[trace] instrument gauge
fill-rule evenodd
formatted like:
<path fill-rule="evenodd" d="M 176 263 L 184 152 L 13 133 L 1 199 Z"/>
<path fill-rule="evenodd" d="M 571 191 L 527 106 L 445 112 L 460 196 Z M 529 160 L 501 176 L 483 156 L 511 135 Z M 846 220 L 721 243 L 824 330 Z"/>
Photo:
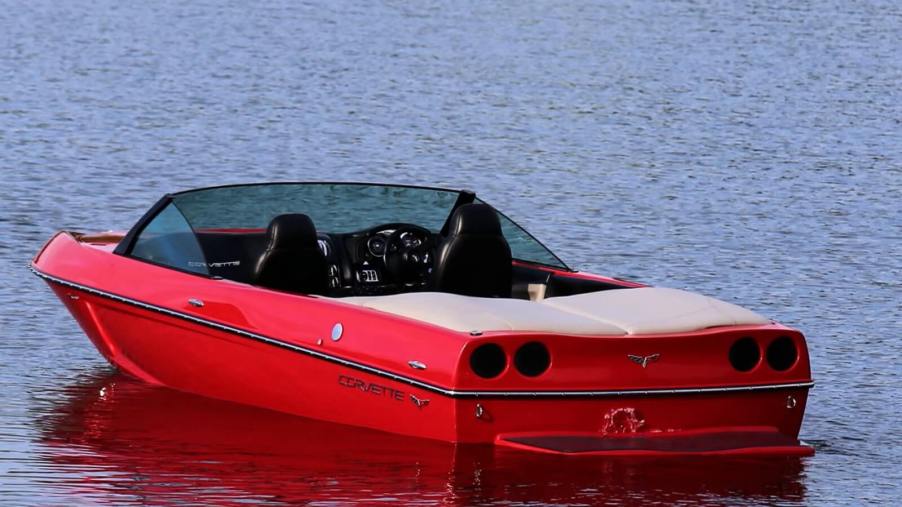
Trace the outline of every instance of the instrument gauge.
<path fill-rule="evenodd" d="M 423 242 L 415 234 L 408 232 L 404 232 L 406 233 L 401 234 L 400 239 L 401 243 L 406 247 L 418 247 Z"/>
<path fill-rule="evenodd" d="M 370 253 L 371 254 L 376 257 L 380 257 L 384 255 L 386 247 L 386 240 L 381 236 L 377 235 L 370 238 L 367 243 L 367 248 Z"/>

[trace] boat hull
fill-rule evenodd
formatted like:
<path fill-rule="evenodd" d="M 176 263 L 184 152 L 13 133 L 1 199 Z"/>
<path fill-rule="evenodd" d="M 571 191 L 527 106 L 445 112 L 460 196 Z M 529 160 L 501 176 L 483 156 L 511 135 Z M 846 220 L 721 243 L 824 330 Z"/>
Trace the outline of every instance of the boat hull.
<path fill-rule="evenodd" d="M 610 338 L 600 344 L 595 337 L 518 336 L 512 333 L 475 337 L 348 306 L 285 294 L 275 294 L 260 302 L 261 289 L 194 277 L 104 253 L 105 270 L 96 268 L 98 251 L 86 253 L 65 236 L 47 246 L 33 268 L 64 303 L 101 354 L 121 371 L 145 382 L 195 394 L 331 422 L 450 442 L 495 444 L 535 452 L 584 455 L 607 454 L 810 454 L 812 449 L 797 442 L 810 382 L 805 352 L 795 368 L 779 382 L 767 381 L 766 373 L 751 373 L 719 383 L 691 363 L 689 356 L 673 361 L 682 381 L 662 388 L 652 375 L 670 375 L 665 366 L 652 368 L 626 361 L 622 351 L 653 347 L 676 359 L 692 337 Z M 501 378 L 494 389 L 467 370 L 467 349 L 484 338 L 508 345 L 534 339 L 561 342 L 560 361 L 580 362 L 562 349 L 570 348 L 574 355 L 600 354 L 598 359 L 584 360 L 588 368 L 599 368 L 613 350 L 622 361 L 606 383 L 582 381 L 583 370 L 560 368 L 542 381 L 551 387 L 535 390 L 536 381 Z M 734 339 L 730 331 L 713 330 L 698 338 L 702 344 Z M 582 438 L 585 446 L 564 449 L 544 443 Z M 704 444 L 723 433 L 735 444 L 726 449 Z M 345 322 L 345 337 L 327 335 L 334 322 Z M 407 365 L 409 357 L 430 365 L 426 371 Z M 762 329 L 763 336 L 791 332 L 786 328 Z M 230 297 L 248 301 L 241 309 L 228 303 Z M 187 296 L 197 294 L 205 304 L 196 308 Z M 700 350 L 699 361 L 708 360 Z"/>
<path fill-rule="evenodd" d="M 704 430 L 737 432 L 747 427 L 766 428 L 793 439 L 799 431 L 807 397 L 807 386 L 753 390 L 682 392 L 656 394 L 630 393 L 545 396 L 478 395 L 461 397 L 445 395 L 281 347 L 98 296 L 50 282 L 97 349 L 113 366 L 142 381 L 209 397 L 236 402 L 322 420 L 426 438 L 465 443 L 500 443 L 526 450 L 531 446 L 510 444 L 504 436 L 528 434 L 567 436 L 590 434 L 621 438 L 625 435 L 697 435 L 700 440 L 711 436 Z M 693 451 L 692 445 L 608 450 L 608 454 L 764 453 L 808 454 L 809 447 L 788 444 L 784 438 L 778 445 L 761 445 L 760 440 L 739 448 Z"/>

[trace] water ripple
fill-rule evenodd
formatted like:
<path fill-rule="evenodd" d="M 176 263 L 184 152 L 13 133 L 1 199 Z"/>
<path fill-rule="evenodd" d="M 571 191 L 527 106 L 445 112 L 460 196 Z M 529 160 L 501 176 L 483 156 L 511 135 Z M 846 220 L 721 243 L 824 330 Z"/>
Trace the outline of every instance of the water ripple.
<path fill-rule="evenodd" d="M 232 1 L 175 2 L 0 2 L 0 172 L 0 276 L 0 503 L 15 505 L 177 504 L 192 505 L 380 502 L 518 505 L 534 501 L 562 504 L 844 504 L 892 502 L 900 496 L 902 453 L 898 444 L 902 301 L 902 100 L 901 11 L 897 1 L 759 2 L 614 1 L 594 4 L 563 2 L 280 2 L 258 5 Z M 754 463 L 571 463 L 468 453 L 433 445 L 415 458 L 397 453 L 410 445 L 370 433 L 339 434 L 331 447 L 300 440 L 289 457 L 266 440 L 233 447 L 234 426 L 216 426 L 218 441 L 175 429 L 158 433 L 140 423 L 153 403 L 178 404 L 180 417 L 242 421 L 247 412 L 130 384 L 110 373 L 64 309 L 23 266 L 56 229 L 125 229 L 166 191 L 245 181 L 307 179 L 389 181 L 472 188 L 534 232 L 574 267 L 697 291 L 742 304 L 801 329 L 809 338 L 815 379 L 802 436 L 819 450 L 809 461 Z M 112 403 L 97 397 L 103 387 L 130 392 L 133 403 Z M 284 420 L 255 414 L 274 434 L 286 436 Z M 341 447 L 351 437 L 365 452 Z"/>

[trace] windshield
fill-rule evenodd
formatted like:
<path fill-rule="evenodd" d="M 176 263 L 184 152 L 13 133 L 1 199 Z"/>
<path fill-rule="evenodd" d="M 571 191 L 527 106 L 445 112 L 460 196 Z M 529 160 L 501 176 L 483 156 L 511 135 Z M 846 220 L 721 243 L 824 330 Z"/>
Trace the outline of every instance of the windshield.
<path fill-rule="evenodd" d="M 184 238 L 206 231 L 264 231 L 273 218 L 282 214 L 303 213 L 311 218 L 317 230 L 323 233 L 340 234 L 361 231 L 380 225 L 397 223 L 416 224 L 438 234 L 462 194 L 458 191 L 434 188 L 354 183 L 314 183 L 278 183 L 225 186 L 186 191 L 168 196 L 170 202 L 144 225 L 139 224 L 132 255 L 150 259 L 144 250 L 154 252 L 153 261 L 171 266 L 170 257 L 181 261 L 198 257 L 197 248 L 188 248 L 192 243 Z M 498 212 L 504 234 L 514 259 L 568 269 L 566 265 L 535 238 L 502 213 Z M 203 259 L 190 261 L 202 267 Z"/>
<path fill-rule="evenodd" d="M 376 225 L 392 223 L 414 223 L 435 232 L 441 229 L 459 194 L 455 191 L 410 187 L 344 183 L 309 183 L 297 184 L 287 183 L 222 187 L 192 191 L 174 195 L 172 200 L 194 229 L 265 229 L 274 217 L 288 213 L 304 213 L 310 217 L 319 231 L 331 233 L 344 233 L 363 230 Z"/>

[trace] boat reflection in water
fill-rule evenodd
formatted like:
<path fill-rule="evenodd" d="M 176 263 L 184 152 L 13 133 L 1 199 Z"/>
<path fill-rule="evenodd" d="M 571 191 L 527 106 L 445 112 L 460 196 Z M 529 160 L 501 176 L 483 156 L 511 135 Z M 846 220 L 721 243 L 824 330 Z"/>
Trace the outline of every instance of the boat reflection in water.
<path fill-rule="evenodd" d="M 64 400 L 51 408 L 49 417 L 39 418 L 42 457 L 48 466 L 68 477 L 61 491 L 74 503 L 158 504 L 279 505 L 313 501 L 338 502 L 387 502 L 472 505 L 515 502 L 665 504 L 687 501 L 716 504 L 733 504 L 804 500 L 805 489 L 801 481 L 804 461 L 799 458 L 635 458 L 565 457 L 522 452 L 490 446 L 458 446 L 317 421 L 186 394 L 134 381 L 121 375 L 104 371 L 68 386 Z"/>

